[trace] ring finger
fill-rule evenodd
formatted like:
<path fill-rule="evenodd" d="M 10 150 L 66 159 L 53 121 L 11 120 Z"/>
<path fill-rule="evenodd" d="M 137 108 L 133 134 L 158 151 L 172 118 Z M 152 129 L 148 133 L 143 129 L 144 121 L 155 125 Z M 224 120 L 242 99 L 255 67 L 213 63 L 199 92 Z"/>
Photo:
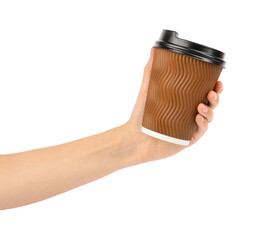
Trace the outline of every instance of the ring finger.
<path fill-rule="evenodd" d="M 202 103 L 198 105 L 198 110 L 199 114 L 200 114 L 207 119 L 208 123 L 210 123 L 213 119 L 213 112 L 212 108 Z"/>

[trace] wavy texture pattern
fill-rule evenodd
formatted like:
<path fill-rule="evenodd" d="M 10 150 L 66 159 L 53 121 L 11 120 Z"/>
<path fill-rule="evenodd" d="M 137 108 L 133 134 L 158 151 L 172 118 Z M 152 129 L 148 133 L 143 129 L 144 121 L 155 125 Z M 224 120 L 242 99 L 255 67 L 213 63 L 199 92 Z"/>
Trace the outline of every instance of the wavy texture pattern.
<path fill-rule="evenodd" d="M 202 102 L 208 104 L 206 96 L 209 91 L 213 89 L 217 81 L 222 70 L 221 67 L 180 54 L 159 48 L 155 48 L 154 58 L 153 63 L 143 118 L 142 126 L 153 131 L 172 137 L 178 138 L 184 140 L 190 140 L 195 132 L 197 126 L 195 122 L 195 117 L 197 113 L 197 105 Z"/>

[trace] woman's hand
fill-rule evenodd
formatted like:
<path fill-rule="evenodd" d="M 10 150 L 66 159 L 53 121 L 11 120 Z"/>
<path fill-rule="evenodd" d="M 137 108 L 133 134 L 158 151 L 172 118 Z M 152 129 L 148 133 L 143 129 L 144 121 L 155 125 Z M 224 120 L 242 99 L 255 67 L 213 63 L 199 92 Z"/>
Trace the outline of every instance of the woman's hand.
<path fill-rule="evenodd" d="M 165 158 L 177 153 L 184 149 L 188 146 L 183 146 L 157 139 L 147 135 L 141 132 L 142 122 L 144 110 L 148 88 L 153 59 L 154 55 L 154 48 L 151 49 L 150 57 L 144 69 L 143 79 L 139 94 L 137 99 L 131 116 L 128 122 L 124 126 L 127 131 L 129 136 L 134 138 L 137 143 L 138 152 L 141 158 L 137 161 L 144 162 Z M 219 101 L 219 95 L 222 91 L 222 82 L 218 81 L 215 87 L 214 91 L 210 91 L 207 96 L 209 102 L 209 106 L 202 103 L 197 106 L 198 113 L 195 119 L 197 125 L 197 129 L 194 135 L 191 140 L 189 145 L 190 146 L 198 141 L 204 134 L 208 128 L 208 124 L 212 121 L 213 117 L 213 109 L 218 105 Z"/>

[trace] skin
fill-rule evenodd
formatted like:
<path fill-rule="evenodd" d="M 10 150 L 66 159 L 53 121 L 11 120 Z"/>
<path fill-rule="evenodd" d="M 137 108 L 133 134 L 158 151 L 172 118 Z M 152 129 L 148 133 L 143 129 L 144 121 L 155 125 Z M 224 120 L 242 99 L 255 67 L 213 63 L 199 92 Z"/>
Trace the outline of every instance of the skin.
<path fill-rule="evenodd" d="M 46 199 L 90 182 L 126 167 L 164 158 L 171 156 L 196 143 L 208 129 L 208 124 L 213 120 L 213 109 L 219 104 L 219 95 L 222 91 L 222 83 L 218 81 L 213 91 L 208 92 L 209 107 L 201 103 L 197 108 L 198 112 L 196 117 L 197 129 L 188 146 L 182 146 L 160 140 L 147 135 L 141 132 L 143 114 L 154 54 L 154 48 L 152 48 L 149 59 L 144 69 L 143 80 L 135 105 L 130 118 L 127 122 L 122 125 L 104 132 L 81 139 L 66 143 L 50 147 L 42 148 L 24 152 L 10 154 L 0 155 L 0 209 L 7 209 L 22 206 Z"/>

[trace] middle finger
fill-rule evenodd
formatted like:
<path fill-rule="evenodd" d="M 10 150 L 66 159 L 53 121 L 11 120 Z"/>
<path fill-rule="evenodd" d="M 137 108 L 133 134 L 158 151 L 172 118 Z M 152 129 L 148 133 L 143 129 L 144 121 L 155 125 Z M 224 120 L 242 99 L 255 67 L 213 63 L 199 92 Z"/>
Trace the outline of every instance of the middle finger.
<path fill-rule="evenodd" d="M 212 109 L 216 109 L 214 108 L 218 105 L 219 101 L 219 95 L 214 91 L 210 91 L 207 96 L 207 100 L 209 101 L 209 105 L 211 108 Z"/>

